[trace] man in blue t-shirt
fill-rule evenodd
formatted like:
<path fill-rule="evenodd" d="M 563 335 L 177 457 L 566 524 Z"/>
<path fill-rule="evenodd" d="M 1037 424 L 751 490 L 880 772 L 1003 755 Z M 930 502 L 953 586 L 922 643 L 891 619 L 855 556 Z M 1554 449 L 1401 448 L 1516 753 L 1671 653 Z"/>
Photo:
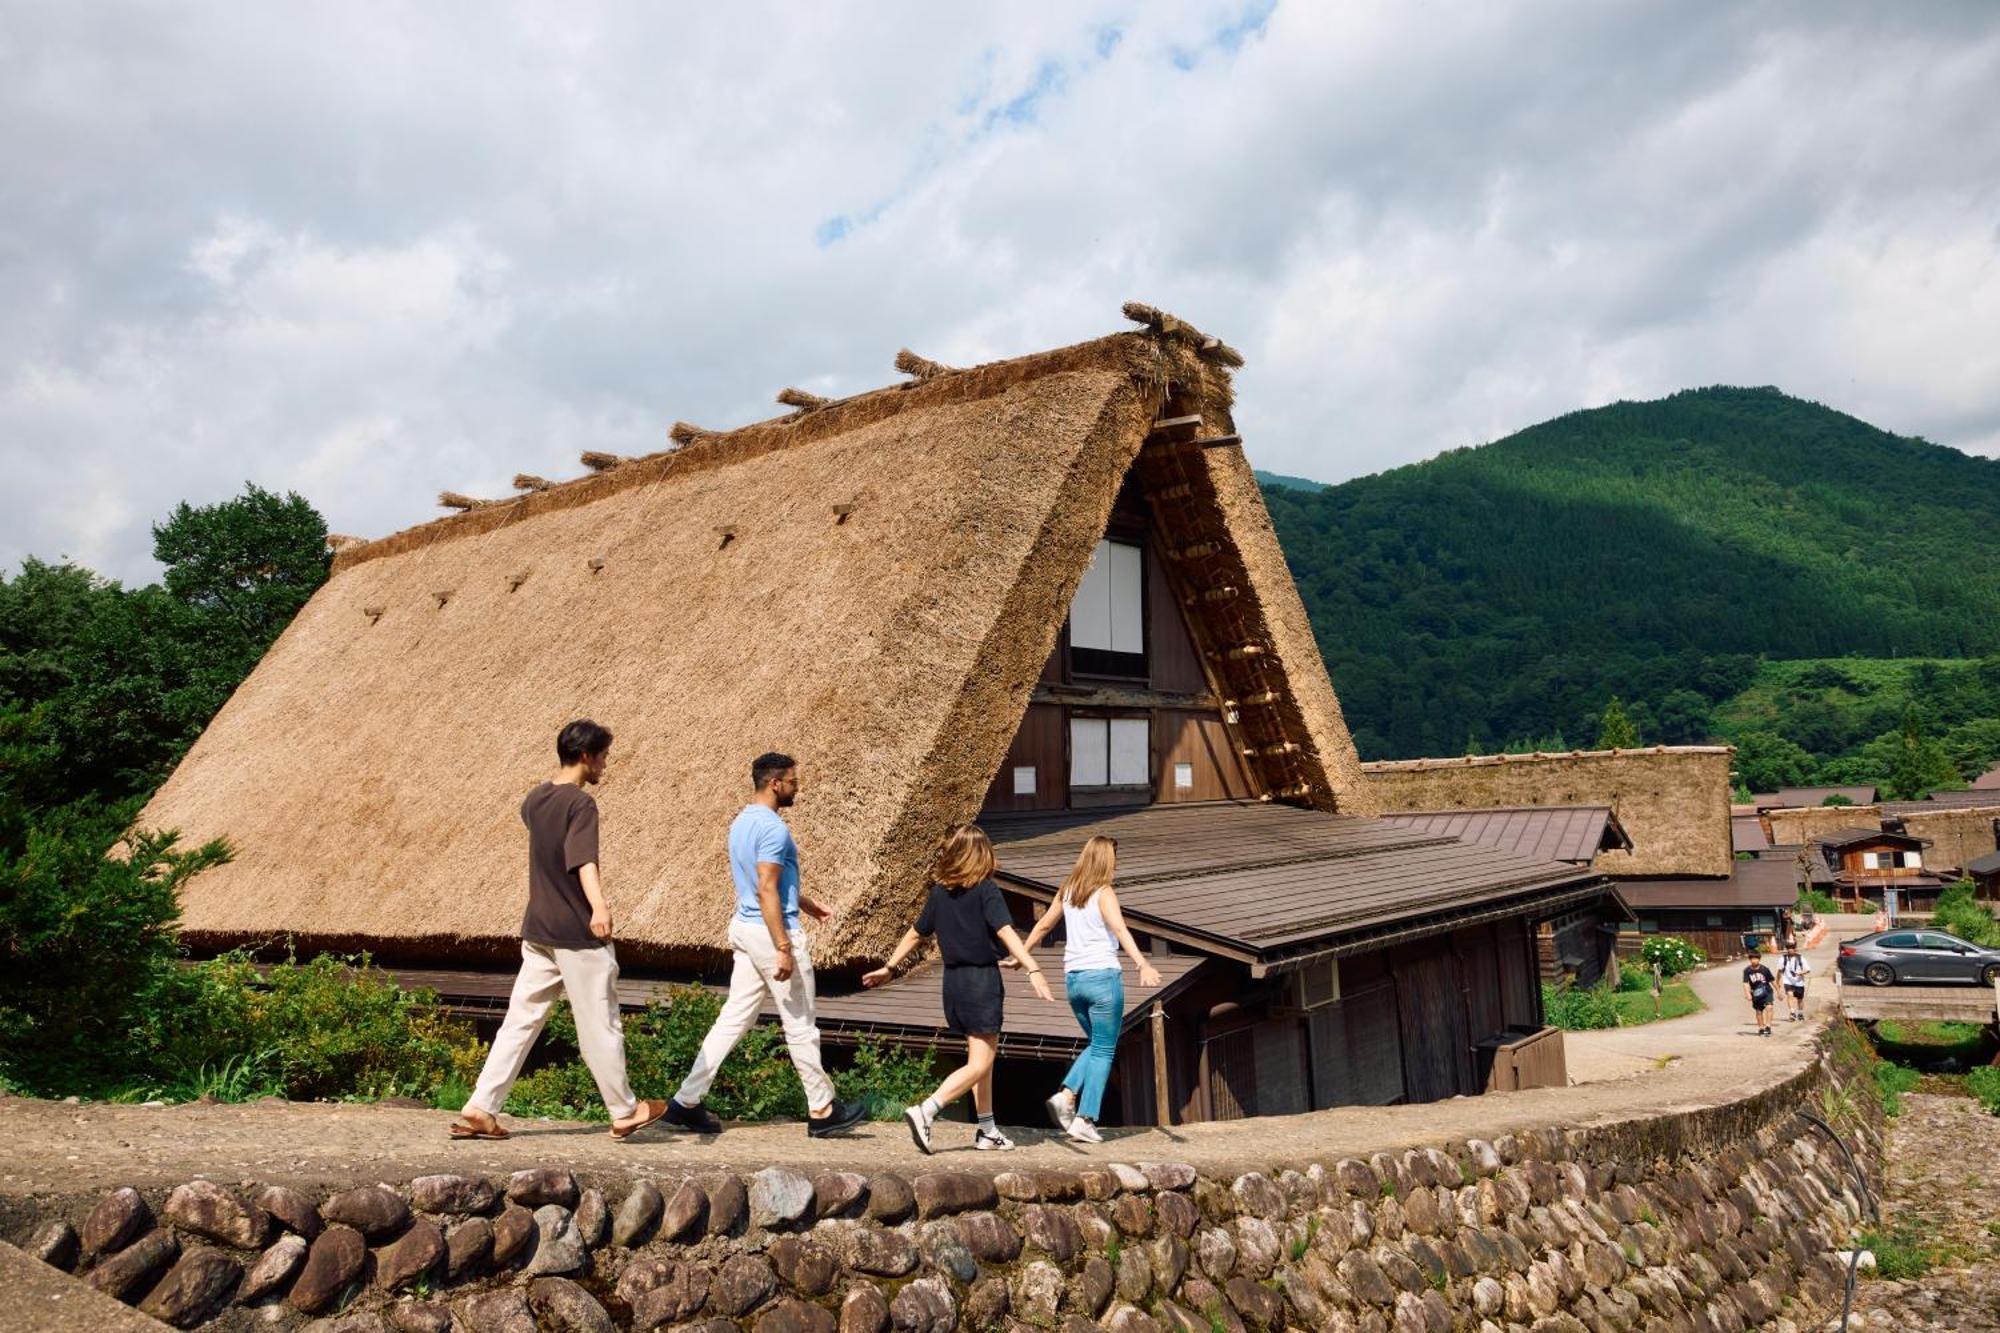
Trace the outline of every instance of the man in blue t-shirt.
<path fill-rule="evenodd" d="M 801 912 L 824 921 L 831 913 L 801 891 L 798 848 L 780 810 L 791 807 L 799 790 L 798 768 L 792 757 L 772 751 L 752 761 L 753 799 L 733 821 L 728 838 L 728 853 L 737 902 L 727 931 L 734 957 L 729 995 L 684 1081 L 668 1105 L 665 1119 L 671 1124 L 705 1133 L 719 1132 L 722 1123 L 700 1105 L 723 1061 L 755 1023 L 767 994 L 778 1008 L 790 1056 L 803 1085 L 810 1113 L 807 1133 L 816 1138 L 850 1129 L 866 1116 L 862 1103 L 840 1101 L 821 1063 L 812 966 L 800 922 Z"/>

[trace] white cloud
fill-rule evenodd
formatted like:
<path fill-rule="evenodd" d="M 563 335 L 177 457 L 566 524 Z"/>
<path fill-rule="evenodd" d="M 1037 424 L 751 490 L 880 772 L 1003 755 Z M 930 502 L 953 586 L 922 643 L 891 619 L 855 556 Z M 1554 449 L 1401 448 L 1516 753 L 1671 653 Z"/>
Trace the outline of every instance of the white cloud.
<path fill-rule="evenodd" d="M 50 7 L 0 0 L 0 168 L 9 184 L 0 237 L 0 443 L 14 484 L 0 501 L 0 563 L 66 553 L 124 577 L 150 577 L 148 524 L 180 499 L 217 500 L 251 480 L 304 491 L 340 530 L 375 535 L 429 517 L 439 488 L 499 492 L 516 469 L 568 476 L 580 449 L 651 450 L 674 418 L 725 426 L 763 415 L 784 383 L 841 393 L 888 381 L 899 344 L 954 362 L 1018 353 L 1118 328 L 1117 304 L 1136 296 L 1177 310 L 1246 350 L 1238 416 L 1258 464 L 1335 480 L 1492 437 L 1574 407 L 1710 382 L 1775 383 L 1904 432 L 2000 453 L 2000 12 L 1988 6 L 1500 4 L 1456 12 L 1400 4 L 1110 3 L 971 11 L 920 5 L 736 8 L 700 19 L 659 6 Z"/>

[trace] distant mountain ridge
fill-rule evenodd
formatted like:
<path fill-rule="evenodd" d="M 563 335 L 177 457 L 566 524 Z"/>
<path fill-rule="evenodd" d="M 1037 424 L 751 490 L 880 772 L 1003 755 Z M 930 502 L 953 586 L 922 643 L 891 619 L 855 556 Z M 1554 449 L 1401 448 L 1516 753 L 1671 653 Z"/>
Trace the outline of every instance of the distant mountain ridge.
<path fill-rule="evenodd" d="M 1711 707 L 1747 685 L 1758 657 L 1909 656 L 1960 658 L 2000 653 L 2000 462 L 1887 432 L 1851 416 L 1768 388 L 1712 387 L 1570 413 L 1491 443 L 1316 491 L 1267 482 L 1265 498 L 1365 758 L 1455 754 L 1532 737 L 1592 741 L 1596 716 L 1612 693 L 1624 696 L 1647 742 L 1703 739 Z"/>

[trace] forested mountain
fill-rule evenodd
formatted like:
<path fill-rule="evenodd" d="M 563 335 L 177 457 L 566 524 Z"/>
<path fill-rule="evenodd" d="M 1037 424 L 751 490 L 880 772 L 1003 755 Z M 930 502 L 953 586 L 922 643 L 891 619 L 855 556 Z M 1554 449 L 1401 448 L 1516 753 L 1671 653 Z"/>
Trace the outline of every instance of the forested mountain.
<path fill-rule="evenodd" d="M 1607 701 L 1620 695 L 1644 742 L 1686 743 L 1739 732 L 1745 719 L 1718 708 L 1759 679 L 1760 659 L 1924 657 L 1956 660 L 2000 654 L 2000 463 L 1886 432 L 1848 415 L 1768 389 L 1716 387 L 1568 414 L 1490 444 L 1317 491 L 1267 484 L 1266 500 L 1364 758 L 1450 755 L 1524 745 L 1590 745 Z"/>

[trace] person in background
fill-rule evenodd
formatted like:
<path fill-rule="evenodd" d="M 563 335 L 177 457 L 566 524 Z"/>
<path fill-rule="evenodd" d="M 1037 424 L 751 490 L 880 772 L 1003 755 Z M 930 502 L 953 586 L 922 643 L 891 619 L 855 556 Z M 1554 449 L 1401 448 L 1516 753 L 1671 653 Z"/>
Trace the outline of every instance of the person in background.
<path fill-rule="evenodd" d="M 1041 971 L 1015 932 L 1003 897 L 992 876 L 998 864 L 989 838 L 977 825 L 959 824 L 949 829 L 936 856 L 926 901 L 914 926 L 906 931 L 883 966 L 864 975 L 861 982 L 870 989 L 892 980 L 899 965 L 922 940 L 935 936 L 943 968 L 943 1009 L 947 1027 L 967 1041 L 967 1063 L 945 1079 L 930 1097 L 904 1112 L 914 1143 L 924 1154 L 932 1153 L 932 1126 L 944 1107 L 970 1090 L 978 1120 L 973 1146 L 980 1150 L 1008 1150 L 1016 1146 L 998 1128 L 994 1118 L 992 1073 L 1003 1019 L 1004 993 L 997 963 L 1004 954 L 1026 969 L 1034 991 L 1043 1001 L 1054 1002 Z"/>
<path fill-rule="evenodd" d="M 634 1098 L 627 1076 L 612 917 L 599 872 L 599 811 L 586 788 L 603 779 L 613 733 L 586 718 L 565 725 L 557 737 L 558 773 L 529 792 L 520 808 L 529 843 L 529 897 L 521 929 L 522 964 L 508 1006 L 475 1088 L 449 1132 L 453 1139 L 503 1139 L 510 1136 L 496 1118 L 559 993 L 570 1000 L 580 1051 L 610 1115 L 612 1138 L 621 1141 L 663 1116 L 667 1102 Z"/>
<path fill-rule="evenodd" d="M 1749 961 L 1742 973 L 1745 993 L 1752 1006 L 1759 1036 L 1771 1036 L 1771 1011 L 1775 997 L 1775 977 L 1755 950 L 1747 952 Z"/>
<path fill-rule="evenodd" d="M 1031 950 L 1061 921 L 1065 930 L 1064 966 L 1066 990 L 1072 1011 L 1090 1040 L 1066 1073 L 1061 1088 L 1045 1103 L 1056 1126 L 1076 1142 L 1103 1142 L 1096 1127 L 1125 1012 L 1120 946 L 1134 962 L 1141 987 L 1156 988 L 1162 983 L 1158 972 L 1145 958 L 1126 924 L 1112 883 L 1116 869 L 1116 840 L 1102 835 L 1089 838 L 1055 898 L 1030 932 L 1025 944 Z"/>
<path fill-rule="evenodd" d="M 1810 965 L 1798 951 L 1795 940 L 1787 939 L 1779 966 L 1779 978 L 1786 996 L 1789 1021 L 1802 1021 L 1805 1017 L 1805 1005 L 1806 983 L 1811 971 Z"/>

